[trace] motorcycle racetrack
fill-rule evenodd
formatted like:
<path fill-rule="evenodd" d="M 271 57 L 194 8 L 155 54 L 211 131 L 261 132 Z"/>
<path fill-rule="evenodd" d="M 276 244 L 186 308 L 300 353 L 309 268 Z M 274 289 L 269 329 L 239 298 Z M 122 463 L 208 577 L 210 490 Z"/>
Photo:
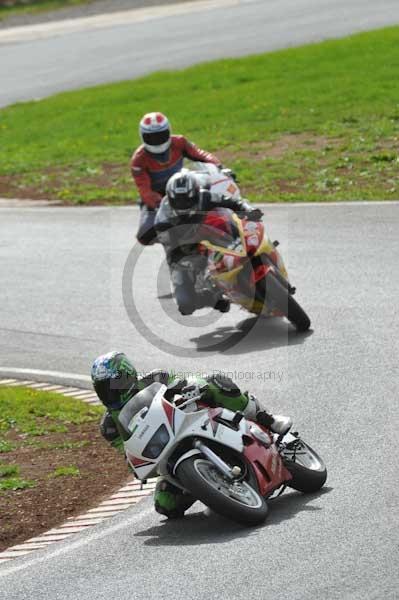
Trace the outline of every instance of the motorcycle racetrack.
<path fill-rule="evenodd" d="M 112 592 L 117 598 L 168 598 L 213 596 L 240 598 L 247 595 L 249 581 L 253 598 L 265 598 L 265 591 L 277 598 L 375 598 L 396 596 L 394 520 L 397 516 L 395 476 L 395 378 L 397 341 L 391 339 L 398 322 L 394 301 L 397 297 L 398 203 L 342 205 L 264 206 L 265 218 L 273 238 L 279 239 L 298 298 L 311 317 L 313 332 L 301 337 L 280 319 L 261 321 L 240 341 L 240 334 L 250 329 L 253 320 L 237 308 L 206 326 L 185 325 L 165 290 L 149 283 L 148 273 L 156 272 L 163 259 L 161 247 L 147 248 L 136 264 L 134 297 L 139 314 L 159 337 L 183 351 L 184 357 L 167 354 L 147 341 L 130 322 L 123 302 L 121 278 L 138 220 L 136 208 L 4 208 L 1 212 L 2 335 L 0 348 L 3 366 L 26 366 L 86 374 L 95 355 L 113 348 L 123 349 L 143 370 L 166 366 L 184 372 L 221 370 L 233 374 L 239 384 L 256 393 L 269 408 L 294 417 L 295 428 L 323 455 L 330 475 L 323 491 L 307 497 L 291 492 L 272 502 L 269 518 L 264 527 L 246 530 L 215 516 L 206 516 L 197 503 L 183 522 L 167 522 L 153 511 L 149 500 L 70 542 L 2 566 L 1 598 L 22 599 L 29 592 L 30 598 L 75 598 L 81 595 L 104 599 Z M 208 346 L 223 343 L 214 353 Z M 206 309 L 197 318 L 208 319 Z"/>
<path fill-rule="evenodd" d="M 271 502 L 269 518 L 262 527 L 247 529 L 209 513 L 197 502 L 182 521 L 169 522 L 154 512 L 150 498 L 82 535 L 0 566 L 0 600 L 146 599 L 260 599 L 392 599 L 397 597 L 397 542 L 398 498 L 396 479 L 397 451 L 398 257 L 399 202 L 361 203 L 264 205 L 264 220 L 272 240 L 277 238 L 299 301 L 312 319 L 312 331 L 300 336 L 282 319 L 255 320 L 235 307 L 226 315 L 204 310 L 187 319 L 178 315 L 165 276 L 153 277 L 162 272 L 163 252 L 160 246 L 143 249 L 135 247 L 138 208 L 19 206 L 0 207 L 0 367 L 50 370 L 87 375 L 94 357 L 115 348 L 125 351 L 143 372 L 160 366 L 185 374 L 221 371 L 231 375 L 241 387 L 257 394 L 268 409 L 293 416 L 294 426 L 325 460 L 329 476 L 324 490 L 308 496 L 289 491 Z M 196 29 L 191 13 L 179 14 L 169 21 L 177 35 L 167 35 L 162 19 L 135 24 L 0 44 L 1 105 L 94 83 L 131 77 L 160 68 L 172 68 L 216 57 L 242 55 L 399 22 L 398 2 L 345 1 L 310 0 L 271 2 L 239 1 L 195 13 Z M 164 30 L 162 57 L 154 46 L 152 34 Z M 138 60 L 125 60 L 130 51 Z"/>

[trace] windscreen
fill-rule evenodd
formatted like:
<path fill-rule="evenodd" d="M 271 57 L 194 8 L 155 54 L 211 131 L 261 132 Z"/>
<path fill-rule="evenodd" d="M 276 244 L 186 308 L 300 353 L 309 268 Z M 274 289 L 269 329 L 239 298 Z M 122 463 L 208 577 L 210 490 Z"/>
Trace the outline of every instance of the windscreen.
<path fill-rule="evenodd" d="M 224 209 L 220 208 L 210 211 L 207 215 L 201 227 L 201 235 L 203 240 L 207 240 L 214 244 L 227 248 L 233 248 L 236 241 L 240 241 L 240 234 L 236 223 L 232 218 L 232 211 L 229 209 Z"/>
<path fill-rule="evenodd" d="M 125 431 L 129 432 L 129 425 L 133 417 L 141 410 L 146 407 L 149 408 L 154 398 L 162 386 L 162 383 L 155 382 L 137 393 L 131 398 L 121 411 L 118 418 L 120 423 Z"/>

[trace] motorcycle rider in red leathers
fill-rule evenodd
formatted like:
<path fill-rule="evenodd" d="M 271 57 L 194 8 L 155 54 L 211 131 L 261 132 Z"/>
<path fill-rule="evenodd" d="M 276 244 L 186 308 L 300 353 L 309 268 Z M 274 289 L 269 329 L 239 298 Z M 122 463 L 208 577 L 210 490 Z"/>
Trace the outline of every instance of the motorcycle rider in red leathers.
<path fill-rule="evenodd" d="M 221 161 L 215 156 L 201 149 L 181 135 L 171 135 L 170 124 L 166 116 L 159 112 L 145 114 L 140 122 L 139 131 L 143 143 L 134 153 L 131 160 L 131 172 L 140 194 L 140 219 L 137 238 L 141 244 L 146 245 L 154 243 L 156 236 L 154 224 L 157 209 L 165 193 L 166 185 L 170 177 L 182 169 L 184 158 L 195 161 L 214 164 L 222 169 Z"/>

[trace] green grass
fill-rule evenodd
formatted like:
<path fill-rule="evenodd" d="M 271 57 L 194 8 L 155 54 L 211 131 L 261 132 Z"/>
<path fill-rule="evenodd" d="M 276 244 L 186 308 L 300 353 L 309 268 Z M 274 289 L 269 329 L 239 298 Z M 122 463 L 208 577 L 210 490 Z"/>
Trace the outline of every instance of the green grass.
<path fill-rule="evenodd" d="M 1 465 L 0 463 L 0 478 L 8 477 L 19 474 L 19 467 L 16 465 Z"/>
<path fill-rule="evenodd" d="M 11 176 L 9 195 L 27 196 L 31 193 L 75 203 L 86 203 L 96 201 L 125 202 L 137 196 L 129 174 L 129 156 L 138 143 L 137 124 L 143 112 L 159 109 L 169 115 L 175 131 L 183 133 L 204 148 L 217 152 L 225 163 L 237 170 L 243 192 L 253 200 L 278 201 L 388 199 L 398 198 L 399 83 L 399 26 L 338 40 L 241 59 L 219 61 L 176 72 L 157 73 L 142 79 L 62 94 L 43 101 L 17 105 L 0 111 L 0 176 Z"/>
<path fill-rule="evenodd" d="M 14 465 L 0 464 L 0 491 L 5 490 L 18 490 L 27 488 L 36 485 L 36 481 L 26 480 L 22 479 L 19 475 L 20 469 L 18 465 Z"/>
<path fill-rule="evenodd" d="M 4 438 L 0 443 L 7 444 L 5 434 L 13 430 L 25 440 L 32 436 L 38 436 L 53 432 L 67 432 L 69 424 L 79 424 L 97 420 L 103 411 L 100 407 L 94 407 L 59 394 L 16 387 L 0 387 L 0 435 Z"/>
<path fill-rule="evenodd" d="M 71 465 L 69 466 L 56 468 L 50 475 L 49 473 L 49 478 L 63 477 L 76 476 L 80 476 L 80 472 L 78 467 Z"/>
<path fill-rule="evenodd" d="M 26 442 L 28 446 L 44 450 L 57 450 L 76 449 L 89 446 L 90 444 L 89 440 L 84 440 L 77 442 L 65 442 L 49 443 L 43 442 L 39 440 L 31 439 Z"/>
<path fill-rule="evenodd" d="M 31 14 L 35 14 L 52 10 L 57 10 L 66 7 L 83 4 L 87 4 L 91 0 L 36 0 L 31 4 L 17 4 L 13 6 L 0 6 L 0 21 L 13 16 Z"/>
<path fill-rule="evenodd" d="M 20 490 L 28 488 L 36 487 L 37 482 L 32 480 L 25 480 L 16 476 L 15 478 L 0 479 L 0 491 L 4 491 L 9 490 L 13 491 Z"/>
<path fill-rule="evenodd" d="M 13 444 L 5 440 L 1 439 L 0 440 L 0 453 L 4 453 L 11 452 L 14 448 L 15 450 L 15 444 Z"/>
<path fill-rule="evenodd" d="M 97 422 L 103 411 L 102 407 L 91 406 L 72 398 L 68 398 L 59 394 L 20 387 L 6 387 L 0 386 L 0 450 L 6 462 L 8 453 L 27 447 L 45 451 L 70 450 L 90 445 L 90 440 L 71 441 L 67 439 L 53 442 L 43 441 L 38 437 L 54 433 L 63 433 L 67 435 L 71 427 L 93 421 Z M 20 467 L 12 462 L 14 456 L 9 456 L 9 464 L 0 461 L 0 491 L 7 492 L 33 487 L 37 485 L 37 481 L 23 478 L 24 473 L 20 474 Z M 79 469 L 72 465 L 55 469 L 50 477 L 69 476 L 76 476 L 80 475 Z"/>

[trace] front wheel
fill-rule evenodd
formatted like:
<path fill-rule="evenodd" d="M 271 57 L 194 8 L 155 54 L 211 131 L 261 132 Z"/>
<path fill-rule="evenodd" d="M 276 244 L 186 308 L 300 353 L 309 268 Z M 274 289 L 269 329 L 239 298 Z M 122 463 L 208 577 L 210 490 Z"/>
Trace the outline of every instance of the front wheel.
<path fill-rule="evenodd" d="M 262 285 L 258 292 L 258 293 L 266 303 L 281 311 L 300 333 L 308 330 L 311 323 L 309 318 L 306 313 L 289 292 L 272 273 L 268 273 L 266 279 L 258 283 Z"/>
<path fill-rule="evenodd" d="M 292 475 L 292 479 L 286 484 L 290 487 L 304 493 L 310 493 L 318 491 L 325 484 L 327 477 L 327 470 L 323 461 L 315 451 L 299 438 L 286 446 L 288 447 L 282 453 L 284 464 L 287 469 Z"/>
<path fill-rule="evenodd" d="M 261 495 L 246 481 L 231 482 L 208 460 L 200 456 L 195 456 L 187 459 L 177 467 L 177 476 L 186 489 L 195 497 L 216 512 L 223 516 L 245 525 L 256 525 L 262 523 L 266 518 L 268 511 L 267 503 Z"/>

